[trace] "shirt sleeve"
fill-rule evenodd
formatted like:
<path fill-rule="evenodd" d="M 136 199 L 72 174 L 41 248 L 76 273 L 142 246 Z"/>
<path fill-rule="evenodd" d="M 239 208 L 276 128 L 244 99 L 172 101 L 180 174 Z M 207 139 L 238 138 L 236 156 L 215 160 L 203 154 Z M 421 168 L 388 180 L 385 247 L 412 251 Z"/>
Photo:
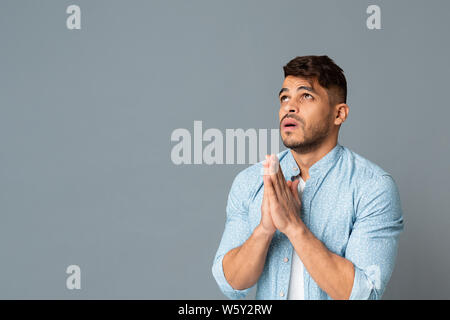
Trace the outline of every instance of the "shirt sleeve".
<path fill-rule="evenodd" d="M 252 287 L 241 290 L 234 289 L 228 282 L 225 277 L 222 264 L 225 254 L 232 249 L 241 245 L 250 237 L 251 233 L 248 219 L 249 181 L 246 181 L 244 172 L 240 172 L 233 181 L 228 197 L 226 209 L 226 219 L 225 228 L 216 254 L 214 260 L 212 268 L 212 273 L 220 289 L 228 298 L 236 300 L 244 298 L 248 294 Z"/>
<path fill-rule="evenodd" d="M 398 189 L 393 179 L 389 174 L 385 174 L 375 181 L 371 180 L 370 185 L 361 190 L 362 194 L 357 206 L 356 218 L 350 235 L 345 254 L 345 258 L 351 261 L 355 267 L 354 280 L 350 298 L 352 300 L 380 299 L 393 271 L 398 248 L 398 237 L 404 227 L 402 211 Z"/>

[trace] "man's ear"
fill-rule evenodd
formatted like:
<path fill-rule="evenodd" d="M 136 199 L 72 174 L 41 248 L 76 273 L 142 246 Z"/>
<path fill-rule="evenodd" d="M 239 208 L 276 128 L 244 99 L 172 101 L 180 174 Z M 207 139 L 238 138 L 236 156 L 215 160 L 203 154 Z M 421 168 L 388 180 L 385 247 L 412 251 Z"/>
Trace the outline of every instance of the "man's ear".
<path fill-rule="evenodd" d="M 336 114 L 335 119 L 334 121 L 335 125 L 340 125 L 347 119 L 349 111 L 349 108 L 347 104 L 345 103 L 340 103 L 335 106 Z"/>

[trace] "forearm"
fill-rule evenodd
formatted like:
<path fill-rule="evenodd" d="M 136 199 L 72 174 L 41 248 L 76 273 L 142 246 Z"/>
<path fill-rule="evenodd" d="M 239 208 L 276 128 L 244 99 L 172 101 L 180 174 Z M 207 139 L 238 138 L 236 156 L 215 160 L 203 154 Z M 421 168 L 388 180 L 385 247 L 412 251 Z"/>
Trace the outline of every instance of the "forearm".
<path fill-rule="evenodd" d="M 354 267 L 352 262 L 328 250 L 324 244 L 318 239 L 314 235 L 303 223 L 290 229 L 288 237 L 306 269 L 317 284 L 323 290 L 333 299 L 349 299 L 353 285 L 354 275 Z"/>
<path fill-rule="evenodd" d="M 232 287 L 237 290 L 240 290 L 248 288 L 254 285 L 259 278 L 263 270 L 268 250 L 273 234 L 268 234 L 265 232 L 258 225 L 254 230 L 251 236 L 240 246 L 229 251 L 223 258 L 223 268 L 225 277 Z"/>

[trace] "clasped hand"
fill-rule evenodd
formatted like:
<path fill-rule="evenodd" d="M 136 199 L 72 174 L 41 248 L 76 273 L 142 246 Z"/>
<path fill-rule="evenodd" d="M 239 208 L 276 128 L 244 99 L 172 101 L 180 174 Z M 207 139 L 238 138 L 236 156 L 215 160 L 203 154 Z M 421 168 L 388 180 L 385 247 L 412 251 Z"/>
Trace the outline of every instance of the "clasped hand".
<path fill-rule="evenodd" d="M 294 228 L 303 224 L 300 217 L 301 202 L 297 191 L 299 180 L 292 181 L 286 181 L 276 155 L 269 155 L 263 163 L 263 170 L 264 190 L 261 208 L 261 220 L 260 225 L 264 231 L 272 235 L 277 229 L 286 235 L 295 229 Z"/>

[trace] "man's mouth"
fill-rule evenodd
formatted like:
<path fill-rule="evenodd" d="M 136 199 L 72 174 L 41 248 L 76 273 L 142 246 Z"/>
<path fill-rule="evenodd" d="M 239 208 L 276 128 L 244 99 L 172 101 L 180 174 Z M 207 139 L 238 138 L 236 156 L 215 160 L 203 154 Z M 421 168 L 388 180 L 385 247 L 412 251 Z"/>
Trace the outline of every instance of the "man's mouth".
<path fill-rule="evenodd" d="M 299 126 L 297 121 L 291 118 L 286 118 L 282 123 L 282 127 L 283 131 L 293 131 L 297 129 L 298 127 Z"/>

